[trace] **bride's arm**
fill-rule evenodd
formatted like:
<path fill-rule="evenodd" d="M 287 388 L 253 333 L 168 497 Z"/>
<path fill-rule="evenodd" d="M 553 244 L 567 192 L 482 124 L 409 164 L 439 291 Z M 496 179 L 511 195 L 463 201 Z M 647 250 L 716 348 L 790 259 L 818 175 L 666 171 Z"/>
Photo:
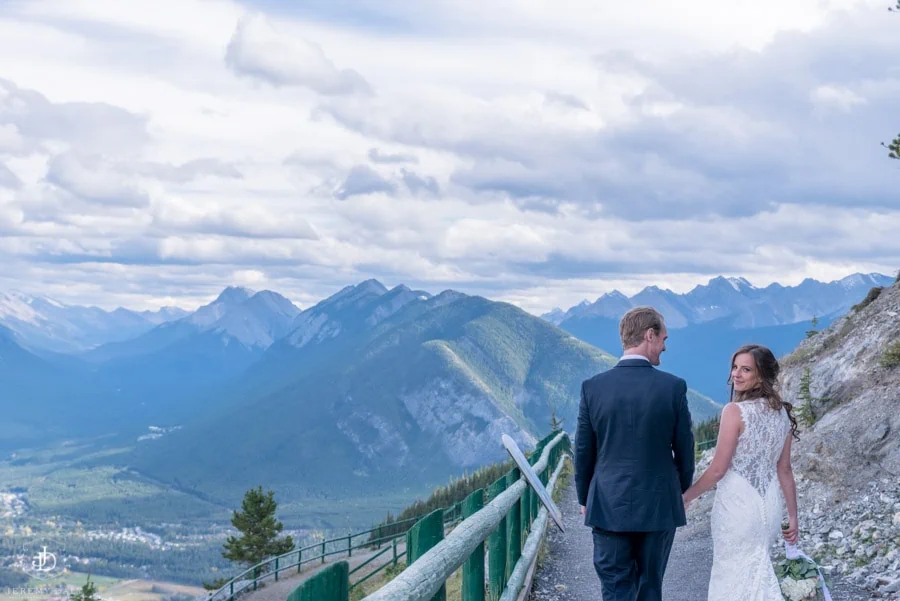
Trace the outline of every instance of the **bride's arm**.
<path fill-rule="evenodd" d="M 683 495 L 684 504 L 687 505 L 713 487 L 723 477 L 730 467 L 741 431 L 742 421 L 740 407 L 735 403 L 728 403 L 722 412 L 716 448 L 714 457 L 710 465 L 699 479 Z"/>
<path fill-rule="evenodd" d="M 789 542 L 793 544 L 797 542 L 799 535 L 799 528 L 797 507 L 796 486 L 793 474 L 791 460 L 791 453 L 792 435 L 788 434 L 787 438 L 777 464 L 777 473 L 787 508 L 789 519 L 789 528 L 783 532 L 784 538 Z"/>

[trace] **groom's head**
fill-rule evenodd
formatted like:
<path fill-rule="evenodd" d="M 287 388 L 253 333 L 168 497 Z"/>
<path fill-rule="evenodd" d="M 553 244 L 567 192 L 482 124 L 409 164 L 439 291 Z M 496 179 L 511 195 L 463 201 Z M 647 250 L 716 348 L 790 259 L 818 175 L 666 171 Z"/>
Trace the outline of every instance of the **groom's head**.
<path fill-rule="evenodd" d="M 665 345 L 667 334 L 663 316 L 654 308 L 645 306 L 632 308 L 622 318 L 619 325 L 620 336 L 625 354 L 635 354 L 647 357 L 652 365 L 660 365 L 660 354 L 666 350 Z"/>

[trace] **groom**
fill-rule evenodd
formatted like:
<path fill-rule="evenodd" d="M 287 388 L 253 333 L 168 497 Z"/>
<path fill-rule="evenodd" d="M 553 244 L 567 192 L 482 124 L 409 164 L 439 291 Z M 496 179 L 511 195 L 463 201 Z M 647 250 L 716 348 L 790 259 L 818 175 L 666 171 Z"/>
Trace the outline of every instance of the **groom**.
<path fill-rule="evenodd" d="M 601 582 L 602 601 L 661 601 L 663 578 L 676 528 L 687 524 L 681 495 L 692 483 L 694 468 L 694 442 L 684 380 L 655 368 L 665 347 L 667 332 L 662 315 L 651 307 L 637 307 L 624 314 L 619 327 L 624 353 L 617 365 L 583 383 L 575 443 L 575 478 L 578 497 L 586 525 L 593 527 L 594 565 Z"/>

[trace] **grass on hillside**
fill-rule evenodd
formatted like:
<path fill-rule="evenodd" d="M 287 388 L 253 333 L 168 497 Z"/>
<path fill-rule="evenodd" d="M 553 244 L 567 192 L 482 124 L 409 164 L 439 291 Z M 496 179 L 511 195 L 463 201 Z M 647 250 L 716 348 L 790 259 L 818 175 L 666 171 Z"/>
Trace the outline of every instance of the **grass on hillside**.
<path fill-rule="evenodd" d="M 881 367 L 882 366 L 890 369 L 900 365 L 900 339 L 890 344 L 884 351 L 880 360 Z"/>
<path fill-rule="evenodd" d="M 99 595 L 104 598 L 111 598 L 117 601 L 169 601 L 193 598 L 204 594 L 204 590 L 200 587 L 153 580 L 129 579 L 90 574 L 90 580 L 96 585 Z M 44 580 L 31 578 L 22 588 L 42 589 L 48 587 L 53 590 L 60 586 L 64 586 L 71 592 L 82 587 L 87 582 L 88 576 L 87 572 L 67 571 L 58 577 Z M 0 601 L 23 601 L 23 596 L 16 591 L 0 589 Z"/>
<path fill-rule="evenodd" d="M 24 490 L 30 514 L 36 517 L 67 516 L 74 520 L 99 524 L 118 523 L 124 525 L 149 525 L 161 522 L 197 519 L 207 523 L 212 518 L 227 519 L 228 515 L 223 508 L 217 507 L 190 495 L 150 482 L 137 475 L 112 466 L 78 467 L 73 460 L 43 462 L 37 456 L 25 462 L 14 460 L 0 461 L 0 481 L 7 490 Z"/>

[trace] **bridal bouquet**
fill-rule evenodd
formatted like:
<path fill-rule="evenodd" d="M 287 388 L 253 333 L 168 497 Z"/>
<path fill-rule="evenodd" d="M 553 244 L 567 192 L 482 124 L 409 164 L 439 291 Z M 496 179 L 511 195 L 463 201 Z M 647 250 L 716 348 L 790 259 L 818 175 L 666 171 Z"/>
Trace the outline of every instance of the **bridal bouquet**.
<path fill-rule="evenodd" d="M 795 545 L 784 541 L 786 559 L 775 565 L 775 573 L 779 581 L 782 593 L 787 601 L 832 601 L 830 593 L 817 564 Z"/>

